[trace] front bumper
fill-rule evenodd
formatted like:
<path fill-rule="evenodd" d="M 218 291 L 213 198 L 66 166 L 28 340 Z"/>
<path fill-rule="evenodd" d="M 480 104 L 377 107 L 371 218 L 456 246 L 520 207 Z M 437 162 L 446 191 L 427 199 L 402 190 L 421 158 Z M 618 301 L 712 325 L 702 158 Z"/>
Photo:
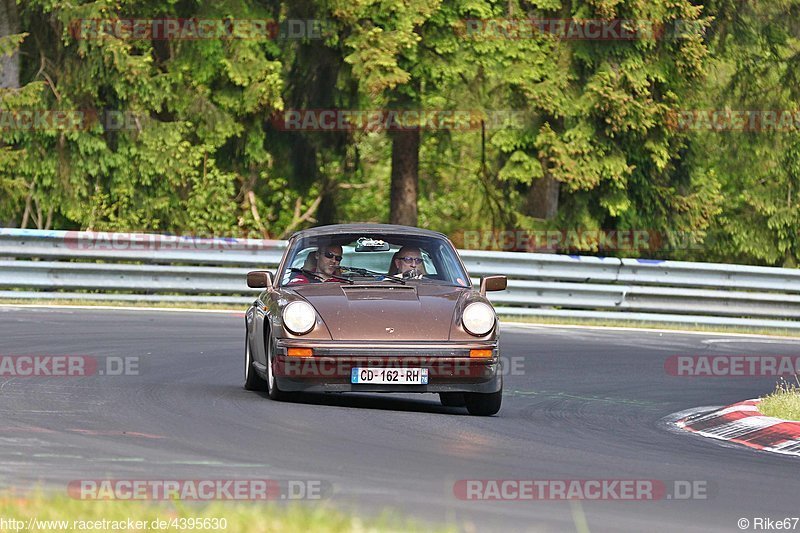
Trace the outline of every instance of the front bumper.
<path fill-rule="evenodd" d="M 491 393 L 501 390 L 502 384 L 499 352 L 496 341 L 465 343 L 415 343 L 407 342 L 387 344 L 375 343 L 318 341 L 312 342 L 289 339 L 280 339 L 276 342 L 273 363 L 273 372 L 279 389 L 286 391 L 332 392 L 406 392 L 415 393 L 468 392 Z M 352 384 L 350 378 L 353 367 L 369 367 L 399 369 L 418 368 L 428 368 L 428 383 L 424 385 L 392 384 Z M 287 348 L 312 348 L 313 357 L 287 356 Z M 468 355 L 472 349 L 491 350 L 491 357 L 472 358 Z"/>

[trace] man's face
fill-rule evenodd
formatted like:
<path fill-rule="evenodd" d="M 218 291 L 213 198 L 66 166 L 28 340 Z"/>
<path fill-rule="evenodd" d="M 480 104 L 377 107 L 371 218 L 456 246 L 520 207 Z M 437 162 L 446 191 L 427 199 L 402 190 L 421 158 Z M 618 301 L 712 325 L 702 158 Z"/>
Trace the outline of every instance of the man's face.
<path fill-rule="evenodd" d="M 421 252 L 417 249 L 406 249 L 401 251 L 396 260 L 398 272 L 402 274 L 408 271 L 415 269 L 419 271 L 423 270 Z"/>
<path fill-rule="evenodd" d="M 319 249 L 317 256 L 317 272 L 329 277 L 334 275 L 341 262 L 342 254 L 342 247 L 334 245 L 335 246 L 326 246 Z"/>

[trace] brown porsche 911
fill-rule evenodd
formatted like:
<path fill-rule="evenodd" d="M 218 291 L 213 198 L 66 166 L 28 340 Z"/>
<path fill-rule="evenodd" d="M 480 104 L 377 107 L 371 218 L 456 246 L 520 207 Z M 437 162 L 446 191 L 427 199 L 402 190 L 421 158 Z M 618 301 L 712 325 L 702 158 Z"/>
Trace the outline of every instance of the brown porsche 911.
<path fill-rule="evenodd" d="M 270 398 L 281 399 L 295 391 L 326 392 L 396 392 L 439 393 L 443 406 L 465 406 L 471 415 L 494 415 L 501 407 L 502 393 L 497 318 L 485 292 L 506 289 L 506 276 L 482 277 L 479 291 L 473 289 L 469 277 L 453 245 L 443 234 L 411 227 L 376 224 L 350 224 L 318 227 L 293 234 L 275 275 L 264 270 L 247 273 L 248 287 L 265 289 L 246 312 L 245 389 L 267 391 Z"/>

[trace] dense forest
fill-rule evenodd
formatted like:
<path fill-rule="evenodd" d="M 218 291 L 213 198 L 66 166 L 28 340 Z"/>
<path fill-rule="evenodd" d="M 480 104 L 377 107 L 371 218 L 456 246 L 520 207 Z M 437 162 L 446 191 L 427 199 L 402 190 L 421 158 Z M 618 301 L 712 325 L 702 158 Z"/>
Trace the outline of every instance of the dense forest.
<path fill-rule="evenodd" d="M 360 221 L 403 223 L 443 231 L 460 246 L 794 266 L 800 257 L 800 0 L 571 0 L 228 0 L 201 2 L 186 0 L 0 0 L 0 226 L 284 238 L 297 229 L 319 224 Z"/>

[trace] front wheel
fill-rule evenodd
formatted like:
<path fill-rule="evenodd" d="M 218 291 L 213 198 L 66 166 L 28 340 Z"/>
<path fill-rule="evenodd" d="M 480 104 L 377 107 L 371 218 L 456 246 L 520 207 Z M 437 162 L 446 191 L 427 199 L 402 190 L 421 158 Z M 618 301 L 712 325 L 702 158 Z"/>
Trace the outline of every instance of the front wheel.
<path fill-rule="evenodd" d="M 285 399 L 286 393 L 282 391 L 278 388 L 273 369 L 274 349 L 274 342 L 270 334 L 268 341 L 267 350 L 267 375 L 268 373 L 267 388 L 268 396 L 273 400 L 280 400 Z"/>
<path fill-rule="evenodd" d="M 246 334 L 245 345 L 245 355 L 244 370 L 245 378 L 244 389 L 251 391 L 262 391 L 267 390 L 267 382 L 259 376 L 253 367 L 253 362 L 248 339 Z"/>
<path fill-rule="evenodd" d="M 502 401 L 502 389 L 493 393 L 465 393 L 464 398 L 469 414 L 479 416 L 490 416 L 496 414 L 500 409 Z"/>

